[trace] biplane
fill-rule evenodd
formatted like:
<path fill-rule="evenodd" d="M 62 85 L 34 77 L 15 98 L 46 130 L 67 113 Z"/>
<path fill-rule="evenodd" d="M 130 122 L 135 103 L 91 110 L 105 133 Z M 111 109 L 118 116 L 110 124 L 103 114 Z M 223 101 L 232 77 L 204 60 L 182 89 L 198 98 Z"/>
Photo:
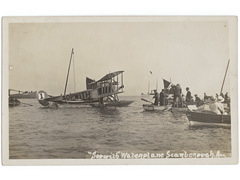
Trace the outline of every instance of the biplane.
<path fill-rule="evenodd" d="M 71 65 L 71 61 L 74 54 L 73 48 L 72 50 L 68 70 L 65 86 L 64 94 L 63 95 L 55 96 L 48 95 L 45 91 L 39 91 L 37 95 L 38 100 L 40 104 L 44 106 L 48 106 L 52 105 L 57 106 L 60 104 L 88 104 L 92 106 L 127 106 L 133 102 L 134 101 L 120 101 L 118 95 L 119 93 L 123 93 L 124 86 L 123 83 L 123 72 L 125 71 L 118 71 L 110 73 L 107 74 L 100 79 L 96 81 L 92 79 L 87 77 L 86 80 L 86 90 L 81 91 L 72 93 L 66 93 L 68 81 L 69 73 Z"/>

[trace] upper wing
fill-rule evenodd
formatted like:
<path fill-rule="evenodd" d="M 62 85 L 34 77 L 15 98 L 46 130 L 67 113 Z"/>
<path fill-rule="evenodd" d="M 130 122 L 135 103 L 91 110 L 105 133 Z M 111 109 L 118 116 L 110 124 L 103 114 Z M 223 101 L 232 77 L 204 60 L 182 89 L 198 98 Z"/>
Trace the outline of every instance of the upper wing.
<path fill-rule="evenodd" d="M 106 75 L 96 82 L 106 81 L 113 78 L 118 75 L 124 72 L 125 71 L 115 71 L 117 72 L 110 73 Z"/>

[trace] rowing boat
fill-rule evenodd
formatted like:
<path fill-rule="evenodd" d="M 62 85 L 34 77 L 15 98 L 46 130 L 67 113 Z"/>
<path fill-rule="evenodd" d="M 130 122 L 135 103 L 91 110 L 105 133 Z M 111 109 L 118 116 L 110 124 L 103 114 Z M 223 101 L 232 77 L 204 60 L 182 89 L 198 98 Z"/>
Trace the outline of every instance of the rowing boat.
<path fill-rule="evenodd" d="M 122 107 L 125 107 L 130 105 L 130 104 L 134 102 L 135 101 L 127 100 L 122 100 L 120 101 L 112 101 L 104 102 L 104 107 L 105 106 Z M 93 104 L 89 104 L 93 107 L 98 107 L 103 106 L 103 105 L 102 105 L 98 103 L 91 103 Z"/>
<path fill-rule="evenodd" d="M 208 124 L 213 125 L 217 125 L 230 126 L 231 124 L 231 116 L 229 115 L 220 115 L 207 112 L 193 112 L 189 111 L 188 113 L 187 111 L 187 117 L 191 125 L 204 125 Z"/>
<path fill-rule="evenodd" d="M 14 98 L 10 97 L 9 100 L 9 107 L 13 107 L 18 106 L 20 105 L 20 101 L 16 98 Z"/>
<path fill-rule="evenodd" d="M 143 109 L 146 111 L 167 111 L 171 109 L 172 105 L 162 106 L 156 106 L 152 104 L 143 104 Z"/>
<path fill-rule="evenodd" d="M 188 111 L 188 108 L 184 108 L 186 107 L 182 108 L 172 107 L 171 110 L 171 112 L 176 113 L 174 112 L 185 113 Z"/>

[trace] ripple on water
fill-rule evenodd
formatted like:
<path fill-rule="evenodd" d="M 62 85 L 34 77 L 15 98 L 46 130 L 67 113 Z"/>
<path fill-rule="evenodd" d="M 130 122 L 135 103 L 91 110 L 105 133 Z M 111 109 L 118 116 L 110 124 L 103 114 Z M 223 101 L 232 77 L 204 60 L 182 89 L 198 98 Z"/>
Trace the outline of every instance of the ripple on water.
<path fill-rule="evenodd" d="M 93 108 L 89 106 L 74 107 L 62 106 L 58 108 L 41 108 L 36 100 L 26 100 L 26 102 L 35 106 L 9 108 L 9 115 L 10 119 L 9 124 L 10 159 L 32 159 L 51 158 L 55 159 L 72 158 L 90 158 L 89 151 L 95 151 L 105 153 L 117 152 L 118 151 L 141 153 L 152 152 L 165 152 L 169 150 L 193 152 L 208 152 L 211 150 L 219 150 L 229 156 L 231 155 L 231 129 L 227 128 L 202 126 L 200 127 L 190 127 L 187 118 L 183 113 L 159 112 L 146 112 L 142 110 L 142 103 L 139 97 L 127 97 L 136 101 L 128 107 L 118 108 L 114 107 L 100 108 Z"/>

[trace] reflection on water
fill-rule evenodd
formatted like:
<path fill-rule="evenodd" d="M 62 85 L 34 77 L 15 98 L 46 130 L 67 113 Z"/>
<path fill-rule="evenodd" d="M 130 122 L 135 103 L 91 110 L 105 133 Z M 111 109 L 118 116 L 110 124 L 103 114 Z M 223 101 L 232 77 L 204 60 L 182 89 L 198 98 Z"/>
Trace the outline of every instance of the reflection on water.
<path fill-rule="evenodd" d="M 146 112 L 142 110 L 142 103 L 139 97 L 120 97 L 122 98 L 136 100 L 128 107 L 123 107 L 119 108 L 115 107 L 94 108 L 87 105 L 83 106 L 74 106 L 62 105 L 58 108 L 44 108 L 40 106 L 36 100 L 25 100 L 27 103 L 35 105 L 27 107 L 25 106 L 14 107 L 9 109 L 10 120 L 9 125 L 10 158 L 15 159 L 22 159 L 71 158 L 90 158 L 89 152 L 96 151 L 103 154 L 112 153 L 119 151 L 131 153 L 144 153 L 148 152 L 157 153 L 165 152 L 169 150 L 179 151 L 196 152 L 202 153 L 212 151 L 220 151 L 229 157 L 231 154 L 231 129 L 222 127 L 204 127 L 206 126 L 194 127 L 190 126 L 185 114 L 180 112 Z"/>

